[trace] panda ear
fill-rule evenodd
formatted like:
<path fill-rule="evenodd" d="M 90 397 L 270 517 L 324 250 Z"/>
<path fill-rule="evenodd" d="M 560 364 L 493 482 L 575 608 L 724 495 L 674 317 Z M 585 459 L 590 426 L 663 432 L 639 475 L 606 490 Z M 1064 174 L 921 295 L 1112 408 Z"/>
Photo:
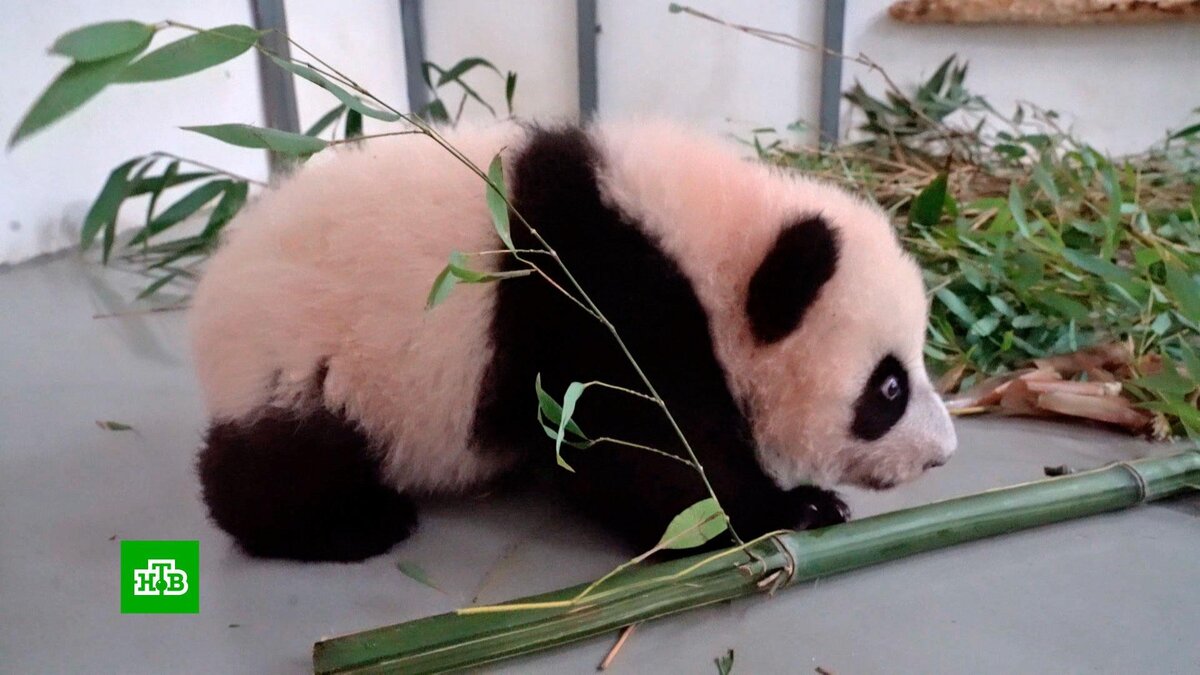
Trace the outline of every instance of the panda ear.
<path fill-rule="evenodd" d="M 753 335 L 762 345 L 779 341 L 795 330 L 800 324 L 807 310 L 817 298 L 822 287 L 833 275 L 837 266 L 839 244 L 837 235 L 820 215 L 802 217 L 784 228 L 750 280 L 746 308 L 747 315 Z"/>

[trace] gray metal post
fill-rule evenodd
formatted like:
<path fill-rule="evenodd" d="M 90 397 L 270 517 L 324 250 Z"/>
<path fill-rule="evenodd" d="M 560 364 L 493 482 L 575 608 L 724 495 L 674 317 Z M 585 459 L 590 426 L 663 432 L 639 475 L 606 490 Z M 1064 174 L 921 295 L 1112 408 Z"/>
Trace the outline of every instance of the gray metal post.
<path fill-rule="evenodd" d="M 423 110 L 430 102 L 430 93 L 424 81 L 423 65 L 426 60 L 424 41 L 423 0 L 400 0 L 400 10 L 404 47 L 408 103 L 410 112 L 416 113 Z"/>
<path fill-rule="evenodd" d="M 827 50 L 822 56 L 819 113 L 819 132 L 822 145 L 831 146 L 838 144 L 840 136 L 839 129 L 843 63 L 843 59 L 830 53 L 830 51 L 840 54 L 843 50 L 844 24 L 846 5 L 845 0 L 827 0 L 825 8 L 822 46 Z"/>
<path fill-rule="evenodd" d="M 293 78 L 291 74 L 278 67 L 261 51 L 258 55 L 262 103 L 266 124 L 270 128 L 291 132 L 299 132 L 299 119 Z M 289 44 L 285 38 L 287 27 L 286 13 L 283 0 L 250 0 L 254 25 L 257 29 L 270 31 L 259 40 L 265 48 L 284 59 L 290 59 Z M 272 175 L 287 171 L 292 161 L 286 157 L 269 153 L 269 164 Z"/>
<path fill-rule="evenodd" d="M 577 0 L 577 56 L 578 78 L 578 97 L 580 118 L 585 121 L 593 117 L 598 109 L 597 48 L 597 36 L 598 30 L 596 0 Z"/>

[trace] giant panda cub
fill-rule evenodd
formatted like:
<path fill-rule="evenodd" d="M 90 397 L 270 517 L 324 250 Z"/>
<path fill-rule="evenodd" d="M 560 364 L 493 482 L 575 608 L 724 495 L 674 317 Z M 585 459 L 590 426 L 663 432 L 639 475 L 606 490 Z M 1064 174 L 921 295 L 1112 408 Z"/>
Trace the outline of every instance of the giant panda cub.
<path fill-rule="evenodd" d="M 490 223 L 482 180 L 425 135 L 373 139 L 312 163 L 245 210 L 207 268 L 190 312 L 195 359 L 212 421 L 197 465 L 210 517 L 250 555 L 311 560 L 359 560 L 385 551 L 409 534 L 417 522 L 412 497 L 470 492 L 505 474 L 549 467 L 567 497 L 641 549 L 652 547 L 674 515 L 708 495 L 693 469 L 671 458 L 614 443 L 563 452 L 575 472 L 555 468 L 554 445 L 536 419 L 535 377 L 556 398 L 574 381 L 599 380 L 642 391 L 642 383 L 607 329 L 538 275 L 456 288 L 440 306 L 424 309 L 431 284 L 453 251 L 493 253 L 470 258 L 479 271 L 518 270 Z M 815 528 L 844 521 L 848 509 L 828 487 L 841 483 L 887 489 L 946 462 L 956 445 L 954 428 L 922 365 L 927 304 L 921 277 L 880 210 L 835 188 L 747 160 L 725 143 L 665 122 L 550 128 L 514 125 L 447 133 L 448 140 L 480 167 L 501 152 L 514 208 L 540 232 L 618 331 L 673 414 L 740 534 L 747 537 L 782 528 Z M 656 404 L 618 391 L 592 387 L 580 399 L 574 420 L 591 437 L 609 437 L 684 455 L 676 434 Z M 515 217 L 511 234 L 518 249 L 539 247 Z M 553 263 L 541 265 L 560 286 L 570 287 Z"/>

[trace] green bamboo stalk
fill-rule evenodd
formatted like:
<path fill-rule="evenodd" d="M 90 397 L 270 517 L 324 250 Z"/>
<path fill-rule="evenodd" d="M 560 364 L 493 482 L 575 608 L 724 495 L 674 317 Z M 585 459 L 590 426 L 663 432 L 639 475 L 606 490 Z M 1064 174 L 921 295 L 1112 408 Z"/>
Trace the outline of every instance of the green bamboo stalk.
<path fill-rule="evenodd" d="M 1124 508 L 1196 490 L 1200 480 L 1200 451 L 1193 450 L 1167 457 L 1118 463 L 1091 471 L 1009 487 L 907 509 L 813 531 L 781 533 L 738 548 L 638 568 L 619 575 L 579 599 L 587 584 L 515 601 L 491 608 L 474 608 L 320 641 L 313 646 L 315 673 L 431 673 L 464 668 L 545 649 L 611 631 L 627 625 L 718 602 L 767 591 L 974 540 Z"/>

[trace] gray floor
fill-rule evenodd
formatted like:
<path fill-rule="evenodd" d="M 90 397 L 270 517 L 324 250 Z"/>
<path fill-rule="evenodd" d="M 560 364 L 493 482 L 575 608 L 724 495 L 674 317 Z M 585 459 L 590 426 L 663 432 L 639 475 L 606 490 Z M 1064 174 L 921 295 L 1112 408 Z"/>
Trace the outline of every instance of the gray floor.
<path fill-rule="evenodd" d="M 474 599 L 496 601 L 588 580 L 620 561 L 614 542 L 534 496 L 512 496 L 480 503 L 427 505 L 419 533 L 391 553 L 360 565 L 304 565 L 246 559 L 205 521 L 190 464 L 202 424 L 202 410 L 186 355 L 183 312 L 94 319 L 93 314 L 127 310 L 136 279 L 68 257 L 0 271 L 0 671 L 18 673 L 67 672 L 303 672 L 314 639 L 454 609 Z M 803 586 L 778 595 L 695 612 L 641 627 L 612 666 L 615 673 L 716 673 L 711 660 L 731 648 L 736 651 L 735 673 L 804 673 L 819 667 L 842 674 L 976 672 L 1200 672 L 1200 500 L 1188 499 L 1052 527 L 948 550 Z M 850 500 L 859 516 L 1038 477 L 1044 464 L 1092 465 L 1169 449 L 1098 431 L 1050 423 L 977 419 L 959 421 L 961 451 L 951 464 L 915 484 L 886 494 L 851 494 Z M 202 609 L 199 615 L 136 616 L 118 614 L 118 539 L 201 539 Z M 505 665 L 505 672 L 591 673 L 612 642 L 608 637 Z M 398 560 L 422 565 L 441 591 L 419 584 L 396 570 Z M 95 420 L 128 422 L 136 431 L 101 431 Z"/>

